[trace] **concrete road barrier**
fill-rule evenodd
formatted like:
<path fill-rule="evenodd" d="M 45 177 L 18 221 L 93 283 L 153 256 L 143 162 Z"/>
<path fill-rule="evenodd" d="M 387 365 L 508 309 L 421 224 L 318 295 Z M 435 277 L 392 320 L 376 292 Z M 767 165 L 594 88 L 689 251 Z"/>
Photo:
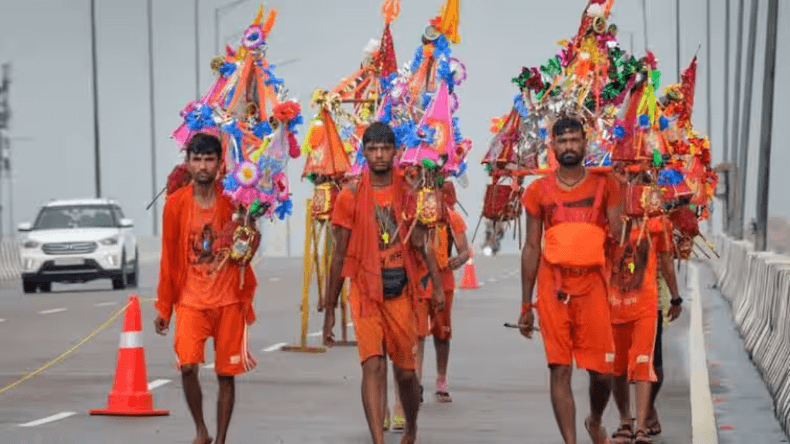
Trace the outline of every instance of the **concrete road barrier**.
<path fill-rule="evenodd" d="M 759 370 L 774 402 L 774 412 L 785 433 L 790 433 L 790 345 L 790 261 L 790 257 L 769 252 L 755 252 L 750 241 L 737 241 L 720 234 L 715 240 L 716 248 L 722 258 L 711 260 L 721 292 L 729 302 L 732 315 L 738 330 L 744 340 L 744 347 Z"/>
<path fill-rule="evenodd" d="M 20 244 L 17 238 L 8 236 L 0 239 L 0 281 L 17 279 L 21 277 L 22 267 L 20 256 Z"/>

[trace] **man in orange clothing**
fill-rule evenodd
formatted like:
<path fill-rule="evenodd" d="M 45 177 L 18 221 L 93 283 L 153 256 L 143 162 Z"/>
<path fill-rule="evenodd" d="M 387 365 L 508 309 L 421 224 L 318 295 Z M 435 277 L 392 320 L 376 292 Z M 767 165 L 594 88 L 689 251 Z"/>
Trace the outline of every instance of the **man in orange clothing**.
<path fill-rule="evenodd" d="M 419 386 L 415 371 L 415 357 L 417 338 L 415 299 L 421 292 L 419 279 L 426 267 L 437 289 L 441 288 L 436 260 L 423 226 L 416 226 L 409 239 L 405 239 L 408 228 L 402 219 L 403 211 L 402 204 L 406 186 L 402 173 L 393 169 L 396 146 L 395 134 L 387 124 L 375 121 L 363 134 L 363 151 L 370 169 L 363 174 L 358 184 L 342 189 L 337 198 L 333 216 L 335 243 L 325 301 L 324 344 L 330 347 L 334 344 L 333 330 L 336 304 L 345 277 L 352 279 L 350 302 L 362 368 L 362 395 L 364 408 L 374 444 L 384 444 L 383 424 L 385 411 L 386 370 L 385 351 L 393 363 L 406 418 L 406 428 L 401 444 L 413 444 L 416 439 L 416 423 L 419 407 Z M 443 292 L 434 290 L 434 303 L 443 310 Z"/>
<path fill-rule="evenodd" d="M 435 249 L 441 276 L 442 288 L 445 295 L 445 311 L 436 311 L 431 306 L 428 315 L 430 322 L 430 333 L 433 337 L 436 354 L 437 373 L 435 394 L 437 402 L 442 403 L 453 402 L 448 390 L 447 375 L 447 370 L 449 362 L 450 340 L 452 336 L 451 321 L 451 310 L 455 287 L 454 271 L 458 269 L 470 259 L 470 252 L 466 234 L 467 228 L 462 216 L 453 208 L 456 201 L 455 190 L 448 181 L 444 188 L 445 203 L 448 208 L 448 223 L 443 224 L 436 229 Z M 453 257 L 451 253 L 454 244 L 458 254 Z"/>
<path fill-rule="evenodd" d="M 418 335 L 417 362 L 417 375 L 422 392 L 422 384 L 425 338 L 432 334 L 436 353 L 437 369 L 436 390 L 435 395 L 438 403 L 452 403 L 448 390 L 447 378 L 451 333 L 451 310 L 455 287 L 454 272 L 469 260 L 470 252 L 465 232 L 467 228 L 462 216 L 454 208 L 456 197 L 454 188 L 450 182 L 444 182 L 443 194 L 449 222 L 440 223 L 435 232 L 433 249 L 436 255 L 443 290 L 445 297 L 445 309 L 441 311 L 435 309 L 431 301 L 433 286 L 428 276 L 424 276 L 425 291 L 417 303 Z M 394 430 L 402 429 L 403 417 L 402 406 L 395 392 L 395 403 L 391 425 Z M 452 256 L 452 246 L 455 245 L 458 255 Z"/>
<path fill-rule="evenodd" d="M 587 143 L 583 124 L 572 118 L 559 118 L 552 128 L 552 146 L 558 165 L 556 172 L 532 182 L 521 199 L 527 213 L 527 243 L 522 253 L 522 306 L 519 323 L 524 336 L 531 339 L 533 331 L 532 293 L 537 280 L 537 309 L 547 360 L 550 370 L 551 398 L 556 419 L 566 444 L 576 444 L 575 407 L 571 387 L 571 367 L 574 357 L 578 368 L 586 369 L 590 376 L 590 401 L 591 413 L 584 422 L 594 444 L 604 444 L 607 438 L 601 419 L 610 395 L 614 348 L 607 299 L 607 287 L 605 243 L 607 225 L 616 233 L 620 230 L 620 195 L 618 182 L 610 175 L 592 173 L 583 166 Z"/>
<path fill-rule="evenodd" d="M 660 218 L 648 219 L 644 232 L 638 227 L 632 228 L 628 245 L 633 254 L 624 254 L 625 247 L 615 248 L 613 273 L 610 288 L 611 319 L 615 344 L 614 381 L 613 395 L 620 415 L 620 425 L 612 436 L 615 444 L 649 444 L 653 441 L 645 424 L 651 409 L 651 393 L 657 377 L 654 367 L 654 352 L 657 330 L 657 314 L 658 296 L 657 273 L 660 269 L 668 284 L 672 299 L 668 316 L 671 321 L 675 320 L 680 314 L 682 300 L 679 295 L 672 259 L 671 228 L 668 222 Z M 632 422 L 629 395 L 629 382 L 636 382 L 637 414 L 636 429 Z"/>
<path fill-rule="evenodd" d="M 181 372 L 185 396 L 197 430 L 194 444 L 207 444 L 212 442 L 203 418 L 202 393 L 198 378 L 198 365 L 204 362 L 205 343 L 209 336 L 214 338 L 215 368 L 219 384 L 217 437 L 215 443 L 221 444 L 225 441 L 235 399 L 235 387 L 234 376 L 253 369 L 255 362 L 246 347 L 246 326 L 254 321 L 252 302 L 257 283 L 251 267 L 247 267 L 242 288 L 239 267 L 223 260 L 230 248 L 234 206 L 222 192 L 218 180 L 222 154 L 221 142 L 214 136 L 197 133 L 187 145 L 187 164 L 194 182 L 169 196 L 164 208 L 162 244 L 157 301 L 155 305 L 158 315 L 154 322 L 157 333 L 163 335 L 167 332 L 172 314 L 175 308 L 176 318 L 174 346 Z"/>

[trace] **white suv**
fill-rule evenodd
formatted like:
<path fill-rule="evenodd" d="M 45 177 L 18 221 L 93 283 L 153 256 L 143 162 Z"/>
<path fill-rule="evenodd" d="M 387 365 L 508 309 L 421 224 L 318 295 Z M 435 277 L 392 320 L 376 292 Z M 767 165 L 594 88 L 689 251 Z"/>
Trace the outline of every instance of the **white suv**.
<path fill-rule="evenodd" d="M 22 243 L 21 252 L 23 289 L 25 293 L 34 293 L 38 288 L 43 292 L 50 292 L 52 282 L 76 283 L 108 278 L 112 280 L 113 288 L 118 289 L 137 286 L 139 271 L 137 240 L 132 230 L 133 222 L 125 217 L 117 202 L 105 199 L 90 199 L 86 200 L 52 201 L 41 208 L 34 224 L 24 223 L 18 226 L 19 231 L 28 233 Z"/>

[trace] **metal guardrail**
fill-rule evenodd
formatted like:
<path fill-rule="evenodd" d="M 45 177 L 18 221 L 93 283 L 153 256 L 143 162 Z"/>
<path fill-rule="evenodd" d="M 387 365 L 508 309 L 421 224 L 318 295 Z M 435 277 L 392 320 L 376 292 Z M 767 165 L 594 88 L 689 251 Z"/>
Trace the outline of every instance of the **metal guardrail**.
<path fill-rule="evenodd" d="M 1 239 L 0 240 L 0 281 L 10 280 L 20 278 L 22 270 L 22 267 L 20 255 L 20 243 L 18 239 L 14 237 L 6 237 Z"/>
<path fill-rule="evenodd" d="M 750 241 L 735 241 L 723 235 L 718 235 L 715 240 L 717 251 L 721 251 L 721 258 L 712 262 L 719 288 L 730 304 L 731 312 L 737 328 L 744 340 L 744 347 L 760 372 L 774 403 L 774 413 L 786 434 L 790 434 L 790 352 L 790 257 L 768 252 L 755 252 Z"/>

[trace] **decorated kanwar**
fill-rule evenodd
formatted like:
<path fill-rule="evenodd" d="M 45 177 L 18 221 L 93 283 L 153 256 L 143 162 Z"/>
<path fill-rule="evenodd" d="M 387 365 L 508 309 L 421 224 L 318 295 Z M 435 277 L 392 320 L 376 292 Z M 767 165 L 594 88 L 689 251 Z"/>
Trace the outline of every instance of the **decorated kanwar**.
<path fill-rule="evenodd" d="M 174 346 L 187 403 L 197 431 L 195 444 L 225 443 L 235 400 L 235 376 L 252 370 L 258 363 L 248 348 L 247 329 L 256 319 L 253 303 L 257 282 L 251 263 L 260 244 L 259 218 L 284 218 L 293 211 L 285 167 L 289 157 L 296 157 L 301 153 L 295 137 L 296 128 L 302 121 L 299 104 L 287 100 L 287 91 L 266 57 L 267 42 L 278 12 L 272 9 L 264 18 L 265 9 L 261 7 L 253 23 L 247 28 L 237 49 L 227 48 L 225 54 L 211 61 L 218 77 L 203 97 L 188 104 L 181 112 L 183 123 L 174 131 L 173 137 L 185 154 L 184 164 L 176 167 L 169 177 L 164 216 L 159 281 L 155 306 L 158 314 L 154 322 L 157 333 L 165 335 L 175 312 Z M 198 376 L 198 366 L 204 362 L 205 343 L 213 337 L 215 352 L 214 368 L 219 384 L 216 438 L 211 438 L 203 417 L 202 394 Z"/>

